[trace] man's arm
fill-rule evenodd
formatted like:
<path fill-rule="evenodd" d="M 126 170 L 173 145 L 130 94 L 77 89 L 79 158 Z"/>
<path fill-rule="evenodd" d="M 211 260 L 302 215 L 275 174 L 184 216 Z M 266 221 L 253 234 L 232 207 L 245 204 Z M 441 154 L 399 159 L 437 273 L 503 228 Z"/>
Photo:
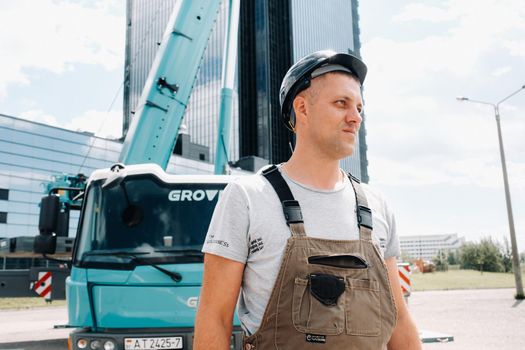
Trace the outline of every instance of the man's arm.
<path fill-rule="evenodd" d="M 388 343 L 388 350 L 418 350 L 422 349 L 418 331 L 414 321 L 411 316 L 404 300 L 399 280 L 399 276 L 397 264 L 395 256 L 385 260 L 387 266 L 389 279 L 391 285 L 394 298 L 397 309 L 398 317 L 397 323 L 390 340 Z"/>
<path fill-rule="evenodd" d="M 196 317 L 194 347 L 192 348 L 196 350 L 213 349 L 230 349 L 230 339 L 232 331 L 233 316 L 242 280 L 244 268 L 244 264 L 212 254 L 205 254 L 203 282 L 199 302 L 198 311 Z"/>

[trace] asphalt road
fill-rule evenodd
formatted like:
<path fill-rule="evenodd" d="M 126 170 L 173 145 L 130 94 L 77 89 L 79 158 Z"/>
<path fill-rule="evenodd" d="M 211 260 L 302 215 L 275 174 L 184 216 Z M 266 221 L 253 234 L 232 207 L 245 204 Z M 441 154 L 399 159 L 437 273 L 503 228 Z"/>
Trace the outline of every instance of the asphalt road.
<path fill-rule="evenodd" d="M 57 341 L 51 342 L 48 340 L 53 340 L 62 339 L 61 343 L 63 344 L 63 339 L 67 339 L 70 329 L 55 329 L 53 325 L 63 325 L 67 323 L 67 311 L 65 306 L 60 307 L 53 307 L 39 308 L 20 310 L 0 310 L 0 349 L 52 349 L 61 350 L 60 346 L 56 347 Z M 39 343 L 40 347 L 34 347 Z M 67 349 L 67 344 L 63 349 Z"/>
<path fill-rule="evenodd" d="M 513 299 L 514 289 L 488 289 L 482 290 L 442 291 L 414 292 L 409 299 L 409 307 L 417 323 L 420 330 L 435 332 L 454 336 L 454 341 L 449 343 L 431 344 L 424 344 L 424 350 L 512 350 L 525 349 L 525 333 L 523 329 L 525 322 L 525 301 L 519 302 Z M 54 329 L 53 325 L 66 324 L 67 312 L 65 307 L 46 308 L 14 311 L 0 311 L 0 349 L 23 350 L 67 350 L 67 345 L 66 339 L 70 329 Z"/>
<path fill-rule="evenodd" d="M 514 300 L 515 289 L 487 289 L 483 290 L 430 291 L 424 292 L 414 292 L 409 299 L 409 307 L 420 329 L 454 335 L 454 342 L 438 344 L 425 344 L 423 349 L 434 350 L 514 350 L 525 349 L 525 300 L 519 301 Z"/>
<path fill-rule="evenodd" d="M 36 341 L 22 342 L 8 343 L 0 344 L 0 349 L 5 350 L 63 350 L 67 350 L 67 339 L 55 339 L 53 340 L 44 340 Z"/>

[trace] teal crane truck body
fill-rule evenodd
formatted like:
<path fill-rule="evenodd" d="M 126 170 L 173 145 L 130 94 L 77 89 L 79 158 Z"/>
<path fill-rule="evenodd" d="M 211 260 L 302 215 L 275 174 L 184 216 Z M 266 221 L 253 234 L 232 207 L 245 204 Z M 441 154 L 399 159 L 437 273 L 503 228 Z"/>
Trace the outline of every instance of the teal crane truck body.
<path fill-rule="evenodd" d="M 68 313 L 68 326 L 78 328 L 70 334 L 69 349 L 148 349 L 191 349 L 194 322 L 203 272 L 203 256 L 200 251 L 215 206 L 222 190 L 230 180 L 229 176 L 205 175 L 170 175 L 164 171 L 167 167 L 201 59 L 220 5 L 220 0 L 177 1 L 148 78 L 134 118 L 125 139 L 119 162 L 110 168 L 93 171 L 87 181 L 83 194 L 81 212 L 71 264 L 71 273 L 66 282 Z M 57 208 L 43 205 L 41 215 L 40 234 L 35 240 L 35 251 L 50 254 L 54 252 L 56 225 L 50 218 L 57 218 Z M 239 327 L 235 325 L 231 348 L 240 348 L 242 335 Z M 221 119 L 225 118 L 224 111 L 231 111 L 230 99 L 221 104 Z M 230 14 L 236 7 L 238 16 L 238 3 L 230 2 Z M 227 149 L 227 141 L 222 136 L 220 148 Z M 227 169 L 227 164 L 219 164 L 216 169 Z M 222 120 L 218 124 L 228 126 L 230 122 Z M 219 161 L 224 163 L 226 158 L 223 153 Z M 223 87 L 223 95 L 231 96 Z"/>

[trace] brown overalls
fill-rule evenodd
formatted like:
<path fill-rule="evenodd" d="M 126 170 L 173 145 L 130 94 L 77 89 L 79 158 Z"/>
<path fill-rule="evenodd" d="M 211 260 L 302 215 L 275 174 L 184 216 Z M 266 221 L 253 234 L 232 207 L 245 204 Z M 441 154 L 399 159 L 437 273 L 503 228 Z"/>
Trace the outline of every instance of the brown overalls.
<path fill-rule="evenodd" d="M 380 350 L 385 348 L 395 326 L 397 314 L 385 263 L 376 246 L 372 241 L 372 219 L 365 195 L 358 180 L 349 175 L 356 194 L 356 203 L 360 240 L 334 240 L 306 237 L 299 203 L 295 201 L 288 186 L 277 168 L 273 166 L 262 173 L 276 190 L 283 205 L 283 209 L 291 234 L 286 246 L 279 272 L 259 328 L 254 334 L 244 338 L 243 345 L 245 350 L 272 349 L 311 349 Z"/>

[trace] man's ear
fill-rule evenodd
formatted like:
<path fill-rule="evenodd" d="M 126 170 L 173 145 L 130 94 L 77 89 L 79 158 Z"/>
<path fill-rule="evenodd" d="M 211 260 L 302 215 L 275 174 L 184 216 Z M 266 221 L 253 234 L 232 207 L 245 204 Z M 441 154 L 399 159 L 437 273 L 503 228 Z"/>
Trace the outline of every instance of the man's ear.
<path fill-rule="evenodd" d="M 295 127 L 296 129 L 298 124 L 304 124 L 306 121 L 307 116 L 307 112 L 306 99 L 301 95 L 297 95 L 294 100 L 293 103 L 293 108 L 295 112 Z"/>

